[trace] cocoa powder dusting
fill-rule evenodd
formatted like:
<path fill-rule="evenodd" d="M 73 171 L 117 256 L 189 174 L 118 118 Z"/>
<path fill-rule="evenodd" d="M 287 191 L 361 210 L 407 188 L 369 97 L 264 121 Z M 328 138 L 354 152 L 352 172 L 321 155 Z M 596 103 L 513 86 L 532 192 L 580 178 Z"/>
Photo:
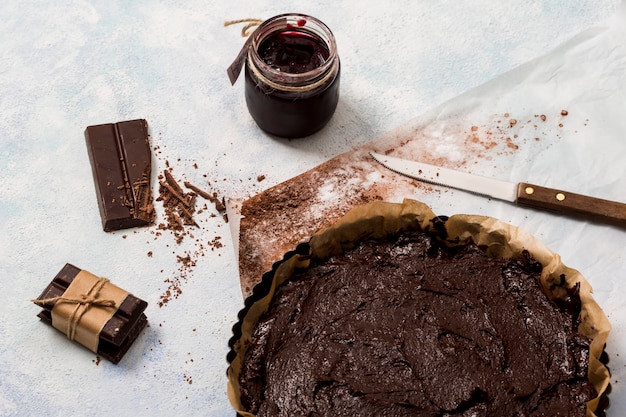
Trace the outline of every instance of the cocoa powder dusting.
<path fill-rule="evenodd" d="M 420 195 L 451 192 L 447 188 L 435 186 L 396 174 L 373 162 L 369 155 L 370 151 L 425 162 L 430 164 L 469 171 L 480 161 L 491 161 L 495 156 L 510 157 L 525 146 L 549 146 L 551 142 L 540 143 L 541 138 L 559 139 L 559 132 L 547 134 L 548 128 L 545 123 L 549 118 L 544 114 L 536 114 L 532 117 L 521 118 L 507 112 L 493 117 L 485 122 L 455 125 L 451 123 L 445 127 L 445 133 L 438 125 L 431 133 L 424 127 L 394 131 L 355 150 L 338 156 L 302 174 L 252 197 L 243 202 L 241 209 L 239 252 L 239 263 L 241 287 L 244 296 L 250 295 L 253 287 L 267 270 L 287 252 L 294 249 L 296 245 L 309 239 L 312 234 L 332 224 L 354 206 L 375 200 L 400 201 L 406 197 L 421 199 Z M 458 138 L 454 144 L 454 152 L 440 151 L 442 136 Z"/>
<path fill-rule="evenodd" d="M 386 198 L 390 193 L 381 193 L 386 187 L 382 182 L 375 186 L 375 181 L 368 178 L 369 170 L 346 159 L 348 155 L 344 154 L 327 161 L 313 170 L 304 173 L 252 197 L 244 202 L 241 209 L 239 263 L 242 292 L 246 295 L 250 294 L 252 288 L 264 272 L 284 253 L 294 248 L 295 244 L 305 241 L 317 231 L 331 225 L 351 208 L 357 205 Z M 373 164 L 363 155 L 363 163 L 369 167 Z M 264 242 L 260 247 L 259 242 Z"/>

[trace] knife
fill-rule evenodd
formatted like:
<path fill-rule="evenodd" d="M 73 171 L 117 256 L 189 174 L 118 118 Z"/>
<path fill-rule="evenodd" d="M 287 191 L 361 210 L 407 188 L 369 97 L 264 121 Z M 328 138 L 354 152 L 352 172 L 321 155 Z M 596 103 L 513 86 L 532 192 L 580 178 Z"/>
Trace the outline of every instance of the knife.
<path fill-rule="evenodd" d="M 515 183 L 454 170 L 428 164 L 370 152 L 371 156 L 383 166 L 399 174 L 427 182 L 458 189 L 489 197 L 514 203 L 520 206 L 550 211 L 565 215 L 622 227 L 626 227 L 626 204 L 541 186 L 523 182 Z"/>

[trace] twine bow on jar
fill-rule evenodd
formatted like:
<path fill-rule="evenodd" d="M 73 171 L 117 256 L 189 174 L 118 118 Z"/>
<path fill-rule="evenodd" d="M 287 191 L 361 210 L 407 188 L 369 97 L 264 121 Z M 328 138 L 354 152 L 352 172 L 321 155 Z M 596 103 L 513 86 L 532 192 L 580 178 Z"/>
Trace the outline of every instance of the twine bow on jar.
<path fill-rule="evenodd" d="M 242 37 L 248 37 L 252 33 L 251 29 L 259 26 L 265 21 L 261 19 L 251 18 L 232 20 L 224 22 L 224 27 L 226 27 L 242 23 L 247 23 L 242 27 L 241 34 Z"/>
<path fill-rule="evenodd" d="M 232 86 L 234 85 L 238 78 L 247 56 L 250 47 L 252 43 L 253 36 L 251 36 L 254 32 L 264 21 L 264 20 L 253 18 L 232 20 L 224 22 L 225 27 L 242 23 L 247 23 L 242 27 L 241 34 L 242 37 L 248 37 L 237 56 L 232 63 L 227 69 L 227 73 Z"/>

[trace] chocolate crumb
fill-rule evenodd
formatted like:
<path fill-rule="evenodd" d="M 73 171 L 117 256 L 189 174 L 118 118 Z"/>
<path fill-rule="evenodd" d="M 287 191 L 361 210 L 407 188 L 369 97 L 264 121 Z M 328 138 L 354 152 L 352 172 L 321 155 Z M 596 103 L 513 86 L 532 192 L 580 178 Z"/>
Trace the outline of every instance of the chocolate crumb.
<path fill-rule="evenodd" d="M 212 249 L 213 250 L 217 248 L 218 249 L 222 247 L 223 247 L 223 245 L 221 241 L 221 236 L 215 236 L 213 240 L 208 242 L 209 245 Z"/>
<path fill-rule="evenodd" d="M 566 116 L 568 115 L 568 111 L 566 110 L 562 110 L 561 113 L 562 116 Z"/>

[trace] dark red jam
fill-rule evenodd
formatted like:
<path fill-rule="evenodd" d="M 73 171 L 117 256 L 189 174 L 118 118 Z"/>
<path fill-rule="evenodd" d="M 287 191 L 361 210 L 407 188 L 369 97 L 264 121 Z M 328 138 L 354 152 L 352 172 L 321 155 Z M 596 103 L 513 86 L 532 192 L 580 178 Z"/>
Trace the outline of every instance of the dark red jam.
<path fill-rule="evenodd" d="M 328 44 L 324 40 L 312 33 L 297 27 L 288 28 L 271 33 L 260 42 L 256 51 L 252 51 L 262 63 L 255 66 L 254 59 L 246 63 L 245 78 L 245 95 L 248 108 L 251 115 L 260 128 L 270 134 L 281 137 L 296 138 L 308 136 L 318 131 L 325 126 L 335 112 L 339 96 L 339 67 L 338 58 L 332 54 Z M 331 66 L 328 62 L 330 58 L 338 61 Z M 326 67 L 325 72 L 316 71 Z"/>
<path fill-rule="evenodd" d="M 308 33 L 290 30 L 271 35 L 261 43 L 258 49 L 258 54 L 262 60 L 273 68 L 282 72 L 297 74 L 311 71 L 323 65 L 330 56 L 330 52 L 327 46 L 319 39 Z"/>

